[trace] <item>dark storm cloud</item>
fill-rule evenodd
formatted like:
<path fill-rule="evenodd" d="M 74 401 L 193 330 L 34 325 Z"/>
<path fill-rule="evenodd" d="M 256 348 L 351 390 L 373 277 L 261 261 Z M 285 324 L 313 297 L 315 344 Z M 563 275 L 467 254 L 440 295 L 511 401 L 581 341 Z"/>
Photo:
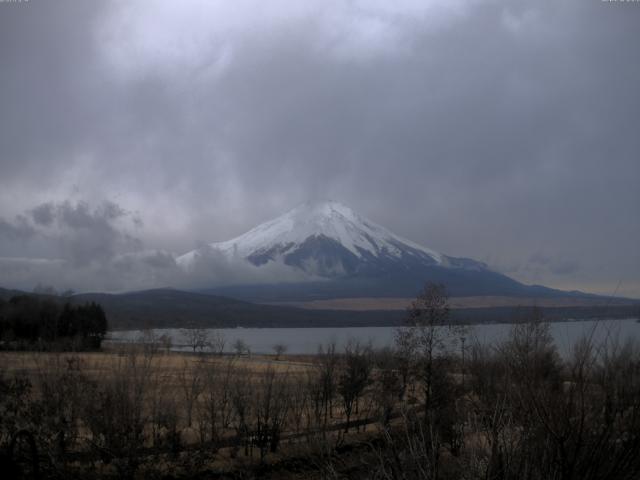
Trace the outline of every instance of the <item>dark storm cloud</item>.
<path fill-rule="evenodd" d="M 8 221 L 0 217 L 0 245 L 15 252 L 12 256 L 27 257 L 32 254 L 33 245 L 47 244 L 40 252 L 47 254 L 49 258 L 64 259 L 76 265 L 82 265 L 102 261 L 108 261 L 120 253 L 141 250 L 142 242 L 126 229 L 126 225 L 118 224 L 119 220 L 131 220 L 127 212 L 114 202 L 106 201 L 94 208 L 83 202 L 73 203 L 66 201 L 61 203 L 48 202 L 37 206 L 23 214 L 17 215 L 13 221 Z"/>
<path fill-rule="evenodd" d="M 22 213 L 27 220 L 0 222 L 1 256 L 53 257 L 54 252 L 83 265 L 95 255 L 106 260 L 143 247 L 183 252 L 202 242 L 227 239 L 303 201 L 316 198 L 335 198 L 404 236 L 450 254 L 477 258 L 524 281 L 607 292 L 622 279 L 622 292 L 640 296 L 640 214 L 640 171 L 638 25 L 640 10 L 637 5 L 594 1 L 529 1 L 460 0 L 445 2 L 270 2 L 267 7 L 261 2 L 38 2 L 0 5 L 0 122 L 0 216 L 9 220 Z M 56 251 L 42 238 L 20 252 L 5 239 L 52 227 L 85 230 Z M 111 230 L 109 224 L 131 221 L 139 243 Z M 114 210 L 97 212 L 82 204 L 101 205 L 105 198 L 115 199 Z M 163 257 L 151 257 L 144 262 L 163 264 Z M 534 253 L 551 261 L 529 261 Z M 33 207 L 50 198 L 53 206 Z"/>
<path fill-rule="evenodd" d="M 54 219 L 55 211 L 55 207 L 53 203 L 49 202 L 50 203 L 44 203 L 34 208 L 30 212 L 34 222 L 38 225 L 48 226 L 51 225 Z"/>

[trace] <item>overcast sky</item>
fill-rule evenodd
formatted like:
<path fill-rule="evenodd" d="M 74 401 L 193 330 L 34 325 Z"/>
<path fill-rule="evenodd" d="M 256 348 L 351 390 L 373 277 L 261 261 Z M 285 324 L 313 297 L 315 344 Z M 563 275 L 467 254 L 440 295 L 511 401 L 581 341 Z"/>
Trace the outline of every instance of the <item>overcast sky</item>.
<path fill-rule="evenodd" d="M 640 4 L 597 0 L 297 1 L 31 1 L 0 3 L 0 285 L 29 289 L 39 281 L 61 288 L 122 289 L 172 281 L 159 273 L 173 258 L 156 250 L 183 253 L 203 243 L 228 239 L 305 201 L 323 198 L 336 199 L 395 232 L 443 253 L 477 259 L 523 282 L 608 294 L 640 295 Z M 133 259 L 142 257 L 144 266 L 133 268 Z"/>

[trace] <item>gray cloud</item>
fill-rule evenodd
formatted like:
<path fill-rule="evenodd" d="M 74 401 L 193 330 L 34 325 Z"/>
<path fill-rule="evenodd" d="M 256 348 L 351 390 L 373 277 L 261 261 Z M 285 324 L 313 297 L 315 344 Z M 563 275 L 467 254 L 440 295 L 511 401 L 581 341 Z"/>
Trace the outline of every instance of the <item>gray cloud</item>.
<path fill-rule="evenodd" d="M 44 203 L 34 208 L 30 212 L 34 222 L 38 225 L 46 226 L 50 226 L 54 219 L 55 211 L 53 203 Z"/>
<path fill-rule="evenodd" d="M 640 113 L 640 64 L 637 60 L 639 10 L 636 5 L 595 1 L 461 0 L 450 2 L 269 2 L 161 2 L 149 3 L 34 1 L 0 4 L 0 105 L 0 218 L 11 219 L 23 214 L 26 220 L 0 222 L 0 256 L 58 258 L 83 266 L 96 257 L 107 263 L 126 252 L 150 247 L 182 253 L 203 242 L 227 239 L 307 199 L 333 197 L 402 235 L 446 253 L 477 258 L 524 281 L 608 293 L 622 279 L 621 293 L 640 295 L 639 135 Z M 534 253 L 553 260 L 548 265 L 531 265 Z M 112 198 L 114 210 L 88 208 Z M 126 233 L 113 226 L 128 223 Z M 29 239 L 22 248 L 16 238 Z"/>
<path fill-rule="evenodd" d="M 570 258 L 559 256 L 552 256 L 539 252 L 534 252 L 524 264 L 518 264 L 511 267 L 503 269 L 505 273 L 516 274 L 524 274 L 529 276 L 534 279 L 548 277 L 549 275 L 562 276 L 575 274 L 579 274 L 581 267 L 578 262 Z"/>
<path fill-rule="evenodd" d="M 34 228 L 30 225 L 24 216 L 18 215 L 12 223 L 0 218 L 0 237 L 4 237 L 12 241 L 23 241 L 30 238 L 35 232 Z"/>
<path fill-rule="evenodd" d="M 218 250 L 204 247 L 200 251 L 198 261 L 188 269 L 180 269 L 175 275 L 174 280 L 178 285 L 193 288 L 203 288 L 220 285 L 230 285 L 258 283 L 263 284 L 283 282 L 322 281 L 321 277 L 313 277 L 285 265 L 273 263 L 258 267 L 248 262 L 241 261 L 237 258 L 229 257 Z"/>
<path fill-rule="evenodd" d="M 0 285 L 29 289 L 51 288 L 61 291 L 68 289 L 79 290 L 121 291 L 160 287 L 200 288 L 258 282 L 265 283 L 290 280 L 305 281 L 314 279 L 285 266 L 272 265 L 266 268 L 258 268 L 248 263 L 235 261 L 212 249 L 203 249 L 200 260 L 190 271 L 177 266 L 174 254 L 163 250 L 145 249 L 142 241 L 130 232 L 141 227 L 139 218 L 110 200 L 93 207 L 85 202 L 46 202 L 16 216 L 13 221 L 0 220 L 0 245 L 3 251 L 12 250 L 12 256 L 0 256 Z M 45 257 L 34 255 L 50 255 Z"/>
<path fill-rule="evenodd" d="M 34 248 L 39 257 L 63 259 L 77 265 L 108 261 L 119 253 L 133 252 L 142 248 L 142 241 L 132 234 L 138 224 L 135 219 L 131 219 L 129 214 L 114 202 L 106 201 L 94 208 L 83 202 L 73 203 L 67 201 L 59 203 L 46 202 L 16 216 L 13 222 L 0 218 L 0 245 L 5 250 L 11 250 L 16 257 L 28 257 L 34 255 Z"/>
<path fill-rule="evenodd" d="M 45 285 L 58 291 L 70 289 L 78 291 L 105 291 L 116 292 L 163 287 L 171 287 L 191 289 L 252 283 L 267 283 L 283 281 L 299 281 L 322 280 L 307 276 L 283 265 L 271 265 L 260 268 L 244 262 L 236 262 L 214 251 L 205 252 L 199 263 L 191 271 L 180 268 L 170 252 L 154 250 L 144 250 L 139 252 L 116 254 L 110 257 L 80 264 L 68 259 L 56 259 L 13 257 L 0 257 L 0 284 L 30 290 Z"/>
<path fill-rule="evenodd" d="M 569 261 L 560 261 L 550 267 L 550 271 L 554 274 L 559 275 L 568 275 L 576 273 L 580 271 L 579 265 L 575 262 Z"/>

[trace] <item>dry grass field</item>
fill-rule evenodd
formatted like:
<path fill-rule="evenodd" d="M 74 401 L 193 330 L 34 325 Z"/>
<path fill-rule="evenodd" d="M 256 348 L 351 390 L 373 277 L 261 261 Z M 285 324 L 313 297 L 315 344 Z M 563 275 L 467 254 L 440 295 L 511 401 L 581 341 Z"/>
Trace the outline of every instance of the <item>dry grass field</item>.
<path fill-rule="evenodd" d="M 104 476 L 129 476 L 133 471 L 144 472 L 144 476 L 170 472 L 178 476 L 189 475 L 196 471 L 209 471 L 221 475 L 239 470 L 274 469 L 274 478 L 298 478 L 297 469 L 304 478 L 315 478 L 321 465 L 310 465 L 308 461 L 325 448 L 318 443 L 320 436 L 327 445 L 342 445 L 345 441 L 345 416 L 338 398 L 330 399 L 316 390 L 315 406 L 307 397 L 307 390 L 320 387 L 317 359 L 311 356 L 284 355 L 278 358 L 266 355 L 236 356 L 177 353 L 131 344 L 100 352 L 0 352 L 0 371 L 4 378 L 19 378 L 29 381 L 30 389 L 21 401 L 38 403 L 51 402 L 61 411 L 53 414 L 68 415 L 66 454 L 83 460 L 76 464 L 75 474 L 84 475 L 89 467 Z M 354 426 L 348 434 L 349 442 L 357 442 L 367 438 L 365 417 L 373 414 L 372 396 L 367 394 L 368 402 L 349 418 Z M 46 456 L 58 457 L 56 442 L 49 439 Z M 84 415 L 105 416 L 96 429 Z M 331 396 L 337 396 L 335 379 L 330 379 Z M 101 452 L 111 457 L 110 461 L 99 460 Z M 94 400 L 99 403 L 92 408 L 84 405 Z M 130 451 L 136 451 L 136 460 L 131 462 Z M 308 459 L 303 466 L 297 465 L 301 457 Z M 100 429 L 107 430 L 108 434 L 98 433 Z"/>
<path fill-rule="evenodd" d="M 589 307 L 609 305 L 633 305 L 635 301 L 620 299 L 558 297 L 548 298 L 526 297 L 490 296 L 470 296 L 468 297 L 452 297 L 449 302 L 451 309 L 510 307 L 538 307 L 542 308 L 555 307 Z M 351 311 L 400 310 L 406 310 L 415 299 L 398 297 L 378 297 L 372 298 L 364 297 L 356 298 L 340 298 L 324 300 L 316 300 L 301 302 L 279 302 L 274 304 L 316 310 L 347 310 Z"/>
<path fill-rule="evenodd" d="M 143 348 L 124 345 L 120 348 L 113 347 L 108 350 L 99 352 L 14 352 L 0 351 L 0 366 L 6 375 L 22 374 L 29 378 L 34 378 L 54 372 L 75 369 L 80 370 L 89 378 L 98 380 L 121 370 L 130 361 L 132 354 L 144 358 Z M 153 376 L 158 375 L 170 384 L 174 384 L 178 376 L 186 369 L 190 371 L 197 368 L 225 368 L 230 364 L 250 375 L 257 375 L 271 369 L 279 373 L 298 375 L 308 372 L 313 365 L 310 361 L 311 356 L 301 356 L 283 355 L 279 361 L 272 355 L 254 355 L 248 356 L 190 354 L 171 351 L 172 352 L 159 352 L 148 357 L 149 364 L 145 366 Z"/>

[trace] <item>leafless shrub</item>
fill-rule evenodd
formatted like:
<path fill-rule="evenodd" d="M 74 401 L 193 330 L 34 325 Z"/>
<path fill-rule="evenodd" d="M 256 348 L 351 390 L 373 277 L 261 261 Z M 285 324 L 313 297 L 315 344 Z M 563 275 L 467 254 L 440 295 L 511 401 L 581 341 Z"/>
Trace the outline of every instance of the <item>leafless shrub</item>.
<path fill-rule="evenodd" d="M 250 350 L 248 345 L 245 341 L 241 339 L 237 339 L 234 343 L 233 345 L 233 349 L 235 353 L 237 356 L 241 356 L 245 354 L 249 354 Z"/>
<path fill-rule="evenodd" d="M 192 427 L 193 415 L 194 408 L 203 389 L 203 364 L 200 362 L 193 362 L 184 358 L 182 367 L 178 374 L 178 381 L 182 394 L 186 415 L 186 425 L 188 428 Z"/>
<path fill-rule="evenodd" d="M 486 444 L 483 476 L 489 478 L 557 478 L 562 479 L 585 478 L 632 479 L 639 474 L 640 430 L 640 359 L 637 348 L 631 343 L 620 343 L 608 340 L 603 345 L 594 345 L 589 337 L 575 345 L 572 357 L 563 361 L 556 352 L 546 324 L 536 318 L 534 322 L 514 327 L 509 339 L 495 351 L 475 349 L 471 365 L 473 392 L 477 399 L 476 410 L 481 421 L 477 428 L 483 435 Z"/>
<path fill-rule="evenodd" d="M 297 434 L 301 433 L 304 426 L 310 428 L 310 421 L 311 416 L 309 407 L 311 403 L 310 393 L 307 387 L 307 376 L 303 375 L 291 375 L 292 379 L 289 383 L 290 419 L 290 423 L 293 427 L 293 431 Z M 306 424 L 304 419 L 307 419 Z"/>
<path fill-rule="evenodd" d="M 152 437 L 152 445 L 157 448 L 167 450 L 175 456 L 178 454 L 182 446 L 182 433 L 179 424 L 178 403 L 174 397 L 170 395 L 162 395 L 157 398 L 156 406 L 150 418 Z"/>
<path fill-rule="evenodd" d="M 237 374 L 233 357 L 229 357 L 229 360 L 221 364 L 215 363 L 207 365 L 202 372 L 203 379 L 202 400 L 199 404 L 200 416 L 200 432 L 202 441 L 208 440 L 215 444 L 221 439 L 224 433 L 230 426 L 233 413 L 232 390 L 234 379 Z"/>
<path fill-rule="evenodd" d="M 74 447 L 80 434 L 80 423 L 85 402 L 84 395 L 89 382 L 82 370 L 82 363 L 79 356 L 72 354 L 57 354 L 50 356 L 46 364 L 35 360 L 38 366 L 34 380 L 38 394 L 36 398 L 32 399 L 31 410 L 35 423 L 33 431 L 37 436 L 41 447 L 54 461 L 63 460 L 65 454 Z"/>
<path fill-rule="evenodd" d="M 156 355 L 162 346 L 161 340 L 159 336 L 151 329 L 143 329 L 141 334 L 136 341 L 138 344 L 142 345 L 143 351 L 146 355 Z"/>
<path fill-rule="evenodd" d="M 276 356 L 276 360 L 280 360 L 280 358 L 288 349 L 287 345 L 280 343 L 273 345 L 273 347 L 272 348 Z"/>
<path fill-rule="evenodd" d="M 246 369 L 237 369 L 231 387 L 231 403 L 233 407 L 232 426 L 234 428 L 238 442 L 235 448 L 244 447 L 245 456 L 252 454 L 253 449 L 253 445 L 251 441 L 251 424 L 254 413 L 252 409 L 254 405 L 252 401 L 253 390 L 249 373 Z"/>
<path fill-rule="evenodd" d="M 270 368 L 261 375 L 253 395 L 254 407 L 253 405 L 254 421 L 251 429 L 252 443 L 258 447 L 261 461 L 263 461 L 268 451 L 275 453 L 278 447 L 289 409 L 289 399 L 287 389 L 287 374 L 276 374 L 275 370 Z"/>
<path fill-rule="evenodd" d="M 214 330 L 210 335 L 209 345 L 210 345 L 212 351 L 219 355 L 223 355 L 226 344 L 226 339 L 224 333 L 219 330 Z"/>
<path fill-rule="evenodd" d="M 163 334 L 158 337 L 158 341 L 165 354 L 168 354 L 171 350 L 173 344 L 171 336 L 165 333 L 166 334 Z"/>
<path fill-rule="evenodd" d="M 32 384 L 29 379 L 21 375 L 8 376 L 4 372 L 0 371 L 0 448 L 7 448 L 17 432 L 23 429 L 32 427 L 32 420 L 29 413 L 32 396 Z"/>
<path fill-rule="evenodd" d="M 338 383 L 338 391 L 342 399 L 344 412 L 346 417 L 345 430 L 346 434 L 349 430 L 352 414 L 358 412 L 359 402 L 366 388 L 372 383 L 371 379 L 372 363 L 372 354 L 371 347 L 362 347 L 358 342 L 350 341 L 345 348 L 344 361 L 340 373 Z"/>
<path fill-rule="evenodd" d="M 316 359 L 316 367 L 318 370 L 318 380 L 320 388 L 320 405 L 323 412 L 323 425 L 326 426 L 329 418 L 333 417 L 333 401 L 336 394 L 337 386 L 337 376 L 339 363 L 339 359 L 336 352 L 336 347 L 335 343 L 330 343 L 324 347 L 320 345 Z"/>
<path fill-rule="evenodd" d="M 131 352 L 126 356 L 118 358 L 110 377 L 92 381 L 85 394 L 86 404 L 83 417 L 83 421 L 90 433 L 89 442 L 92 448 L 105 462 L 114 464 L 121 478 L 132 478 L 140 464 L 141 460 L 139 453 L 146 443 L 145 428 L 147 421 L 144 409 L 150 372 L 151 360 L 148 356 L 139 356 Z"/>
<path fill-rule="evenodd" d="M 323 385 L 323 375 L 319 368 L 315 368 L 306 372 L 303 389 L 306 395 L 306 401 L 302 405 L 304 409 L 304 416 L 306 419 L 306 429 L 308 433 L 325 427 L 327 418 L 325 396 L 325 389 Z"/>
<path fill-rule="evenodd" d="M 431 431 L 432 425 L 421 421 L 411 410 L 403 410 L 401 419 L 400 427 L 395 429 L 384 429 L 382 433 L 383 437 L 381 446 L 375 449 L 377 463 L 373 469 L 371 477 L 382 479 L 433 479 L 438 478 L 440 466 L 439 441 L 437 432 Z"/>

